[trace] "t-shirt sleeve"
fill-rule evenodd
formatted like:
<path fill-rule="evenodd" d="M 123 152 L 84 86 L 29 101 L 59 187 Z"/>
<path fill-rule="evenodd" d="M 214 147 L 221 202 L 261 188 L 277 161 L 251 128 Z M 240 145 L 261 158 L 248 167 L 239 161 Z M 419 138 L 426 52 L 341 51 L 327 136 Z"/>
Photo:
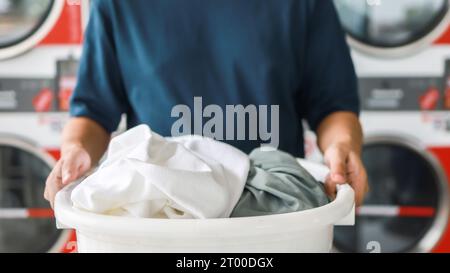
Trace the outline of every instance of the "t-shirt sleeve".
<path fill-rule="evenodd" d="M 71 98 L 70 113 L 72 117 L 86 117 L 95 121 L 110 133 L 117 129 L 122 114 L 127 112 L 127 102 L 116 53 L 112 28 L 112 23 L 108 15 L 108 10 L 106 4 L 110 1 L 105 1 L 93 0 L 92 3 L 89 23 L 86 31 L 82 55 L 79 68 L 77 85 Z"/>
<path fill-rule="evenodd" d="M 304 79 L 302 86 L 301 104 L 303 115 L 312 129 L 316 130 L 324 118 L 333 112 L 342 111 L 349 111 L 359 115 L 360 107 L 357 86 L 357 80 L 349 48 L 345 39 L 345 33 L 342 28 L 335 8 L 331 0 L 315 1 L 311 16 L 309 20 L 305 54 Z"/>

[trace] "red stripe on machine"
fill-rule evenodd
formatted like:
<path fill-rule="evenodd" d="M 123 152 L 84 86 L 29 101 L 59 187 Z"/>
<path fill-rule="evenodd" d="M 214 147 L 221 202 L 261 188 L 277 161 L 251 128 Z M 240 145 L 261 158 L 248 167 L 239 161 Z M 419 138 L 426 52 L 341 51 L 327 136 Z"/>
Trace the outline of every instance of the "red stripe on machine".
<path fill-rule="evenodd" d="M 28 218 L 53 218 L 54 216 L 54 211 L 51 209 L 29 209 L 27 210 L 28 214 Z"/>
<path fill-rule="evenodd" d="M 27 219 L 48 218 L 54 218 L 54 213 L 52 209 L 40 208 L 3 208 L 5 209 L 0 209 L 0 219 Z"/>
<path fill-rule="evenodd" d="M 435 209 L 432 207 L 400 207 L 399 210 L 399 216 L 402 217 L 433 217 L 435 214 Z"/>

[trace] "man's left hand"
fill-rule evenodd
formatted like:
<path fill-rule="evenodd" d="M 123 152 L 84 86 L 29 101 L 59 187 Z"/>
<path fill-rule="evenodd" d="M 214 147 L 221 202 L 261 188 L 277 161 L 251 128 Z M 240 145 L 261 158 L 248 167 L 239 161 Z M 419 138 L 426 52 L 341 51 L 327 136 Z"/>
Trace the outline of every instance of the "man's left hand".
<path fill-rule="evenodd" d="M 327 164 L 330 169 L 330 173 L 326 180 L 325 187 L 327 194 L 334 199 L 336 195 L 336 188 L 337 184 L 343 184 L 347 183 L 351 185 L 355 192 L 355 197 L 356 205 L 358 206 L 362 205 L 365 196 L 369 190 L 367 174 L 360 157 L 359 153 L 353 151 L 351 145 L 339 143 L 337 144 L 333 144 L 328 147 L 324 154 L 325 163 Z"/>

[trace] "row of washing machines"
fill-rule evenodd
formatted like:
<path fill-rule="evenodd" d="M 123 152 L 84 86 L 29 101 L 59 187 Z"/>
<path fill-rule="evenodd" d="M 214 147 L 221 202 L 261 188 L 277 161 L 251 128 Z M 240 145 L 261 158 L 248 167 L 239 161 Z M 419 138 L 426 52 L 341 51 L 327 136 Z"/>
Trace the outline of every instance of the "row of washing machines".
<path fill-rule="evenodd" d="M 334 0 L 348 38 L 358 76 L 363 110 L 361 117 L 366 137 L 363 159 L 368 171 L 371 190 L 364 206 L 358 209 L 355 227 L 338 227 L 335 232 L 335 251 L 344 252 L 450 252 L 450 227 L 449 220 L 450 198 L 450 62 L 445 61 L 450 58 L 450 0 Z M 56 230 L 52 212 L 42 197 L 45 179 L 59 155 L 59 145 L 61 129 L 67 119 L 68 99 L 76 83 L 77 61 L 81 53 L 82 33 L 88 17 L 89 4 L 87 0 L 0 0 L 0 252 L 71 252 L 75 250 L 74 233 Z M 313 134 L 309 131 L 306 136 L 307 157 L 312 160 L 321 160 Z"/>

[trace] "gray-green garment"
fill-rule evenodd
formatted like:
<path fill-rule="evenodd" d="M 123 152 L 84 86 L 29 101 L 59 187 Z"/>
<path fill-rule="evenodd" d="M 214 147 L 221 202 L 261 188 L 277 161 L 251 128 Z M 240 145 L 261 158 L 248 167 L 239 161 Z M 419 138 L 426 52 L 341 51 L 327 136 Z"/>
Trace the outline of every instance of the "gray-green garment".
<path fill-rule="evenodd" d="M 329 201 L 322 184 L 310 175 L 297 161 L 293 156 L 281 151 L 264 151 L 257 149 L 250 154 L 250 167 L 249 176 L 243 193 L 239 201 L 233 211 L 230 217 L 237 217 L 256 216 L 286 213 L 300 211 L 326 205 Z"/>

